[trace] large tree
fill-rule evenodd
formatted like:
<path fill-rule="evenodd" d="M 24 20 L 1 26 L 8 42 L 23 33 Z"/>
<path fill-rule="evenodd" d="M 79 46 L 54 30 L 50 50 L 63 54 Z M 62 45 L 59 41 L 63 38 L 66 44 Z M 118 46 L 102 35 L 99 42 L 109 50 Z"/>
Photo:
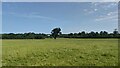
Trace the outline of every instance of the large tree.
<path fill-rule="evenodd" d="M 54 28 L 51 32 L 52 35 L 55 40 L 56 38 L 59 34 L 61 34 L 60 30 L 61 32 L 61 29 L 59 28 Z"/>
<path fill-rule="evenodd" d="M 117 29 L 114 29 L 113 33 L 114 37 L 118 37 L 119 33 Z"/>

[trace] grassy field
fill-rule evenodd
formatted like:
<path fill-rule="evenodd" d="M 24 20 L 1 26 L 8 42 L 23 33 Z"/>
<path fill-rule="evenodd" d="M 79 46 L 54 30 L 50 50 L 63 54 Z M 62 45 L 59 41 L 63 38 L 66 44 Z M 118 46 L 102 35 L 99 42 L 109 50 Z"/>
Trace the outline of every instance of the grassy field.
<path fill-rule="evenodd" d="M 48 39 L 34 40 L 24 40 L 26 39 L 20 40 L 3 40 L 3 56 L 2 60 L 3 66 L 114 66 L 118 65 L 118 40 L 116 39 L 64 39 L 60 38 L 62 39 L 55 39 L 57 40 L 52 39 Z"/>

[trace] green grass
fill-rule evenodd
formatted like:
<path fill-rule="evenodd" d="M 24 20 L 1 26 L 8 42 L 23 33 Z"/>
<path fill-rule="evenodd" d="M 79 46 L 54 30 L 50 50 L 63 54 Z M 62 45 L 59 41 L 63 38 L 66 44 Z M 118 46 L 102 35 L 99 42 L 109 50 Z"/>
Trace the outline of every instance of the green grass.
<path fill-rule="evenodd" d="M 55 39 L 57 40 L 52 39 L 48 39 L 34 40 L 24 40 L 26 39 L 20 40 L 3 40 L 3 56 L 2 60 L 3 66 L 114 66 L 118 65 L 118 39 L 64 39 L 60 38 L 62 39 Z"/>

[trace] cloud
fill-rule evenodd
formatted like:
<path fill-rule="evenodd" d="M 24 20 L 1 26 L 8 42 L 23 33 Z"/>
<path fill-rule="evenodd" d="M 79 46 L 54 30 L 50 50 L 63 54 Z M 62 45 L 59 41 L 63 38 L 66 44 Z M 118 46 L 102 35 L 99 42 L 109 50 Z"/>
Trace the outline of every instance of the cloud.
<path fill-rule="evenodd" d="M 85 15 L 93 14 L 99 10 L 96 8 L 93 9 L 86 9 L 82 10 L 85 12 Z"/>
<path fill-rule="evenodd" d="M 91 1 L 90 8 L 82 10 L 85 12 L 85 15 L 91 15 L 95 16 L 95 19 L 94 20 L 98 22 L 99 21 L 108 21 L 106 20 L 111 21 L 112 20 L 117 21 L 118 19 L 118 3 L 114 2 L 92 2 Z"/>
<path fill-rule="evenodd" d="M 94 11 L 97 11 L 99 9 L 94 9 Z"/>
<path fill-rule="evenodd" d="M 115 16 L 108 16 L 102 17 L 95 19 L 95 21 L 99 21 L 108 20 L 108 21 L 113 20 L 119 20 L 117 19 L 118 15 L 113 15 Z"/>
<path fill-rule="evenodd" d="M 17 13 L 10 12 L 12 13 L 7 13 L 9 14 L 20 17 L 28 18 L 41 19 L 53 20 L 57 20 L 55 18 L 47 17 L 48 16 L 43 16 L 38 13 L 33 13 L 35 12 L 31 13 L 22 14 L 24 13 L 21 14 Z"/>
<path fill-rule="evenodd" d="M 117 7 L 118 5 L 118 3 L 114 2 L 92 2 L 91 5 L 92 5 L 91 8 L 96 8 L 104 10 L 110 10 Z"/>
<path fill-rule="evenodd" d="M 57 20 L 55 19 L 50 17 L 38 15 L 34 15 L 30 14 L 31 15 L 25 15 L 22 17 L 31 18 L 37 18 L 42 19 L 53 20 Z"/>
<path fill-rule="evenodd" d="M 113 10 L 114 9 L 115 11 L 118 6 L 118 3 L 114 2 L 91 2 L 90 7 L 89 9 L 84 9 L 83 11 L 87 12 L 85 13 L 87 14 L 91 14 L 101 11 L 101 10 L 106 11 Z"/>
<path fill-rule="evenodd" d="M 94 20 L 97 21 L 103 21 L 107 20 L 110 21 L 114 20 L 117 21 L 118 19 L 118 12 L 116 11 L 112 12 L 110 12 L 106 15 L 100 16 Z"/>
<path fill-rule="evenodd" d="M 106 15 L 110 16 L 113 16 L 118 14 L 118 11 L 113 11 L 115 12 L 110 12 Z"/>

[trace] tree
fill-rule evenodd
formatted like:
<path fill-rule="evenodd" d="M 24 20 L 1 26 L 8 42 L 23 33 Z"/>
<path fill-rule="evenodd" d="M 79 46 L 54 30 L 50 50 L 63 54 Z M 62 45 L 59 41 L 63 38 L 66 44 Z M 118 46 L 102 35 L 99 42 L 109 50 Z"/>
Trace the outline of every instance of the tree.
<path fill-rule="evenodd" d="M 103 32 L 104 37 L 108 37 L 108 32 L 106 31 Z"/>
<path fill-rule="evenodd" d="M 81 33 L 81 37 L 85 37 L 86 35 L 85 31 L 82 31 Z"/>
<path fill-rule="evenodd" d="M 118 33 L 117 29 L 114 29 L 113 34 L 118 34 Z"/>
<path fill-rule="evenodd" d="M 118 37 L 118 33 L 119 34 L 117 30 L 118 29 L 114 29 L 113 33 L 114 37 Z"/>
<path fill-rule="evenodd" d="M 98 32 L 95 32 L 95 36 L 98 37 L 100 36 Z"/>
<path fill-rule="evenodd" d="M 104 32 L 102 31 L 100 31 L 100 37 L 103 37 L 104 36 Z"/>
<path fill-rule="evenodd" d="M 95 37 L 95 32 L 91 31 L 89 34 L 89 37 Z"/>
<path fill-rule="evenodd" d="M 61 29 L 59 28 L 54 28 L 51 32 L 52 35 L 55 40 L 57 36 L 61 34 L 60 30 L 61 32 Z"/>

